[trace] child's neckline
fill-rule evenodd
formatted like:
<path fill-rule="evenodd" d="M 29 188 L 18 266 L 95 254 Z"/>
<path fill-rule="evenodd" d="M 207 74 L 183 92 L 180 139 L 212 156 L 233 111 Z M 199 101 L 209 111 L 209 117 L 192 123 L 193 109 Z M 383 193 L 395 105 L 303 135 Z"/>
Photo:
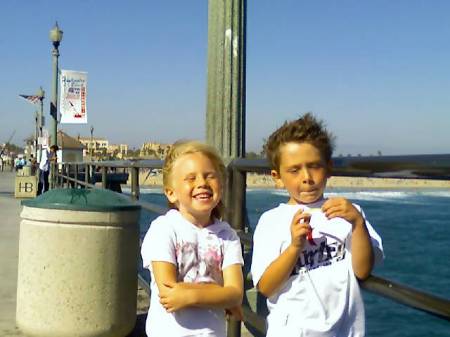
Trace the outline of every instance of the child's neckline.
<path fill-rule="evenodd" d="M 193 228 L 200 231 L 202 230 L 206 230 L 210 231 L 210 229 L 214 226 L 219 223 L 219 220 L 218 219 L 214 217 L 212 222 L 206 226 L 198 226 L 193 223 L 184 217 L 179 210 L 175 209 L 171 209 L 167 214 L 171 213 L 176 216 L 178 217 L 184 222 L 189 225 Z"/>

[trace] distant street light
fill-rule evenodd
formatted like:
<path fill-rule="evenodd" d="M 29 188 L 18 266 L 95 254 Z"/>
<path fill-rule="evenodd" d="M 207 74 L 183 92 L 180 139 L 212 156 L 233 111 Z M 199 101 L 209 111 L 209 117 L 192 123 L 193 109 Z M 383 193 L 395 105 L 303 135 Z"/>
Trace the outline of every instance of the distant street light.
<path fill-rule="evenodd" d="M 57 106 L 58 84 L 58 68 L 59 46 L 63 36 L 63 32 L 59 28 L 56 21 L 54 28 L 50 32 L 49 36 L 51 41 L 53 45 L 52 56 L 52 73 L 53 77 L 52 82 L 52 94 L 50 107 L 51 123 L 51 138 L 50 145 L 57 145 Z M 55 188 L 55 174 L 56 166 L 52 164 L 51 175 L 51 180 L 50 184 L 51 188 Z"/>
<path fill-rule="evenodd" d="M 42 138 L 43 117 L 43 102 L 45 95 L 45 91 L 40 87 L 37 92 L 36 94 L 39 98 L 39 109 L 36 114 L 36 145 L 35 152 L 36 160 L 40 160 L 38 158 L 38 154 L 40 154 L 40 150 L 38 153 L 38 141 L 41 136 Z"/>
<path fill-rule="evenodd" d="M 94 128 L 95 127 L 91 126 L 90 131 L 91 136 L 90 143 L 90 161 L 92 161 L 93 153 L 93 136 Z"/>

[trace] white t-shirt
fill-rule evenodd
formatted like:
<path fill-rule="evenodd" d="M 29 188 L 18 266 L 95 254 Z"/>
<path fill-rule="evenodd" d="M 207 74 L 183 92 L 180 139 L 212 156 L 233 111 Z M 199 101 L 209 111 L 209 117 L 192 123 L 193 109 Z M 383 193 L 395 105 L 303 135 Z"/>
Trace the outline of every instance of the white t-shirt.
<path fill-rule="evenodd" d="M 335 336 L 364 336 L 365 330 L 364 307 L 358 283 L 353 271 L 351 260 L 351 224 L 342 218 L 335 218 L 328 220 L 320 210 L 314 210 L 311 217 L 312 238 L 306 241 L 306 245 L 299 258 L 290 277 L 277 293 L 267 299 L 267 305 L 270 312 L 268 318 L 268 336 L 278 336 L 283 329 L 283 337 L 298 336 L 330 337 Z M 309 206 L 281 204 L 277 207 L 264 213 L 259 220 L 254 235 L 254 244 L 251 271 L 255 287 L 266 269 L 289 245 L 291 241 L 290 227 L 293 216 L 300 209 L 320 208 L 325 200 Z M 366 225 L 371 237 L 376 264 L 384 258 L 381 239 L 366 219 Z M 354 204 L 357 209 L 365 216 L 360 207 Z"/>
<path fill-rule="evenodd" d="M 41 155 L 39 165 L 39 169 L 46 172 L 49 171 L 49 167 L 50 153 L 47 148 L 43 148 L 41 151 Z"/>
<path fill-rule="evenodd" d="M 172 263 L 177 267 L 177 282 L 196 283 L 205 282 L 223 285 L 223 279 L 222 270 L 233 264 L 243 264 L 242 254 L 240 241 L 236 233 L 228 223 L 217 220 L 212 224 L 204 228 L 197 227 L 184 218 L 177 210 L 171 210 L 164 215 L 159 217 L 153 221 L 143 241 L 141 251 L 144 267 L 150 269 L 151 275 L 151 296 L 150 307 L 146 324 L 146 331 L 148 336 L 168 336 L 172 337 L 199 336 L 210 336 L 225 337 L 225 318 L 224 309 L 191 307 L 180 310 L 174 313 L 167 313 L 159 301 L 159 291 L 154 279 L 151 263 L 153 261 L 162 261 Z"/>

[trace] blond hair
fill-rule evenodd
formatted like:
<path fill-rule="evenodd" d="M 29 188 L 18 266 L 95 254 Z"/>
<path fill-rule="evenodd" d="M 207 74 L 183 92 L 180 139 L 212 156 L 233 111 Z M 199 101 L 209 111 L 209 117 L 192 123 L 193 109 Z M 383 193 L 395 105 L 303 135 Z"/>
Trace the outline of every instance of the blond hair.
<path fill-rule="evenodd" d="M 172 181 L 172 173 L 175 162 L 181 157 L 189 154 L 200 153 L 206 156 L 210 160 L 217 171 L 219 176 L 219 180 L 222 187 L 223 188 L 225 176 L 225 166 L 222 159 L 214 147 L 198 141 L 192 140 L 179 140 L 172 145 L 166 156 L 162 170 L 163 174 L 163 183 L 164 189 L 168 189 L 172 187 L 171 183 Z M 218 205 L 213 209 L 212 214 L 215 218 L 222 219 L 224 208 L 222 201 L 219 201 Z M 168 201 L 168 208 L 177 209 L 176 205 Z"/>

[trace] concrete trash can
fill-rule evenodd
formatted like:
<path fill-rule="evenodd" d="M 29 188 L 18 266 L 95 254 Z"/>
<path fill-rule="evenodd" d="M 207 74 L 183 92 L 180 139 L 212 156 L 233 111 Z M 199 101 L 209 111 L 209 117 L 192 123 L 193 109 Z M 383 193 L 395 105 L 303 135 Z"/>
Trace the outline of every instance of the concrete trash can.
<path fill-rule="evenodd" d="M 136 319 L 137 271 L 139 244 L 139 226 L 140 206 L 126 197 L 107 190 L 90 189 L 56 189 L 45 193 L 35 199 L 22 201 L 23 209 L 21 214 L 18 275 L 16 323 L 20 330 L 28 336 L 62 337 L 69 336 L 122 337 L 127 335 L 134 327 Z"/>

